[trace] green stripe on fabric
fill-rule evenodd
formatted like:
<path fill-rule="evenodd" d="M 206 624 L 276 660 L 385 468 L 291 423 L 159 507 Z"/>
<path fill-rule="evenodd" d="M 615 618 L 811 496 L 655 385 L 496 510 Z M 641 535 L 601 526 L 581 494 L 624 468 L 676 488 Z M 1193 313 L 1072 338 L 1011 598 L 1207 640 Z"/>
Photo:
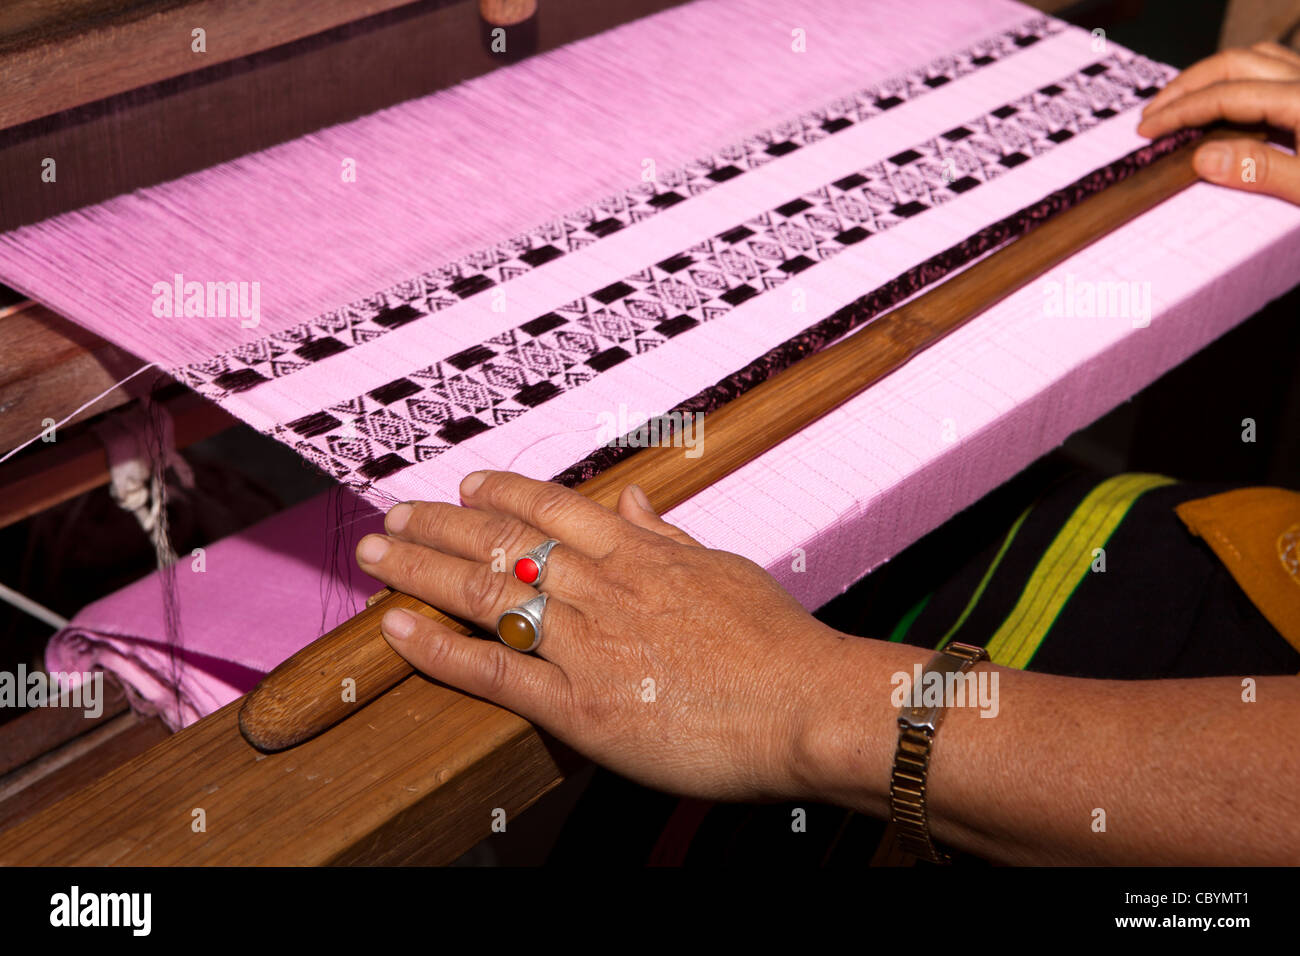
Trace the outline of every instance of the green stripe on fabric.
<path fill-rule="evenodd" d="M 1125 474 L 1103 481 L 1080 503 L 1046 551 L 1031 575 L 1016 605 L 986 646 L 993 663 L 1023 669 L 1030 662 L 1073 594 L 1090 570 L 1093 549 L 1104 546 L 1122 523 L 1135 501 L 1147 491 L 1174 483 L 1174 479 L 1152 474 Z"/>
<path fill-rule="evenodd" d="M 936 650 L 941 650 L 959 630 L 978 603 L 985 589 L 1001 563 L 1017 533 L 1034 507 L 1032 505 L 1022 513 L 1009 530 L 1002 544 L 958 619 L 936 644 Z"/>
<path fill-rule="evenodd" d="M 922 612 L 933 596 L 933 591 L 925 596 L 899 619 L 888 638 L 889 642 L 900 643 L 904 640 L 912 625 Z"/>

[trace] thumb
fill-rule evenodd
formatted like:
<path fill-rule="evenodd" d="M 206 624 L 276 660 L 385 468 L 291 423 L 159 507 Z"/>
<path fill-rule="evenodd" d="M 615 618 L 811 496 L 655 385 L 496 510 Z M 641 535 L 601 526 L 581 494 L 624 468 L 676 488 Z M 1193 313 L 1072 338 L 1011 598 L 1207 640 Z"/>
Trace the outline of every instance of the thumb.
<path fill-rule="evenodd" d="M 1275 196 L 1300 205 L 1300 157 L 1288 155 L 1259 141 L 1248 139 L 1209 142 L 1198 149 L 1192 159 L 1196 173 L 1207 181 L 1232 188 Z"/>
<path fill-rule="evenodd" d="M 643 489 L 635 484 L 629 484 L 622 490 L 618 503 L 618 513 L 637 526 L 661 535 L 681 544 L 696 547 L 702 547 L 699 543 L 680 529 L 664 520 L 657 515 Z"/>

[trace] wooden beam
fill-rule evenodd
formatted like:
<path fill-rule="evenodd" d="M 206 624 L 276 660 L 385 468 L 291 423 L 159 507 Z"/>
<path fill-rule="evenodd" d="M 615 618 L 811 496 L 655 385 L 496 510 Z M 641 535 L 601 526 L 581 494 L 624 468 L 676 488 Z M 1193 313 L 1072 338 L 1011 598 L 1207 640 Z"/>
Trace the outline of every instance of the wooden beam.
<path fill-rule="evenodd" d="M 544 741 L 524 719 L 416 676 L 403 683 L 340 731 L 283 754 L 264 756 L 242 741 L 236 725 L 237 701 L 126 763 L 85 790 L 0 833 L 0 865 L 93 865 L 409 863 L 450 863 L 489 833 L 493 812 L 500 807 L 512 818 L 560 781 L 569 754 Z M 201 809 L 206 831 L 193 829 Z"/>
<path fill-rule="evenodd" d="M 0 780 L 0 830 L 16 824 L 88 785 L 134 756 L 165 739 L 170 734 L 159 718 L 147 718 L 128 712 L 120 712 L 87 732 L 60 745 L 29 765 Z"/>
<path fill-rule="evenodd" d="M 0 446 L 0 454 L 11 450 L 42 431 L 46 419 L 60 420 L 85 402 L 108 389 L 146 363 L 29 299 L 0 312 Z M 67 424 L 72 424 L 126 403 L 134 397 L 129 388 L 117 388 Z"/>
<path fill-rule="evenodd" d="M 104 698 L 102 712 L 99 718 L 87 718 L 82 711 L 63 706 L 33 709 L 0 725 L 0 791 L 4 790 L 3 778 L 19 768 L 34 761 L 99 725 L 125 712 L 129 706 L 124 691 L 118 680 L 111 675 L 106 675 L 103 688 Z"/>
<path fill-rule="evenodd" d="M 408 3 L 412 0 L 313 0 L 309 3 L 277 3 L 258 0 L 65 0 L 58 3 L 11 3 L 0 6 L 0 84 L 7 92 L 0 102 L 0 129 L 297 40 Z M 206 52 L 192 50 L 192 30 L 204 29 Z"/>
<path fill-rule="evenodd" d="M 149 372 L 123 387 L 112 387 L 146 363 L 28 299 L 0 308 L 0 425 L 0 454 L 17 447 L 41 432 L 47 420 L 59 421 L 98 395 L 103 396 L 61 426 L 52 443 L 38 442 L 0 468 L 0 529 L 108 482 L 109 476 L 106 456 L 100 442 L 91 434 L 72 428 L 78 423 L 124 405 L 151 390 L 157 380 Z M 194 393 L 184 392 L 163 403 L 173 419 L 175 444 L 180 449 L 239 423 L 237 419 Z"/>
<path fill-rule="evenodd" d="M 109 482 L 108 462 L 103 446 L 93 434 L 81 432 L 23 454 L 0 468 L 0 528 L 6 527 Z M 173 420 L 175 446 L 182 448 L 216 434 L 240 422 L 222 409 L 194 393 L 185 392 L 164 404 Z"/>

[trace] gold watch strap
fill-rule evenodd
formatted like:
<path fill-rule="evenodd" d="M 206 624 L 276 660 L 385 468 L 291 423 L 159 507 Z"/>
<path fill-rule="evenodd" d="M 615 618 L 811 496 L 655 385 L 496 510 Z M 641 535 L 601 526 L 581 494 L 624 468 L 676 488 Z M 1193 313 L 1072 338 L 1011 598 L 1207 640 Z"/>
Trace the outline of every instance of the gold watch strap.
<path fill-rule="evenodd" d="M 920 859 L 936 863 L 949 863 L 951 858 L 936 847 L 930 835 L 926 803 L 927 778 L 934 739 L 945 708 L 926 708 L 903 706 L 899 719 L 900 733 L 890 783 L 891 820 L 896 830 L 899 846 L 906 852 Z M 954 642 L 935 655 L 926 666 L 925 673 L 966 672 L 988 657 L 986 649 Z"/>

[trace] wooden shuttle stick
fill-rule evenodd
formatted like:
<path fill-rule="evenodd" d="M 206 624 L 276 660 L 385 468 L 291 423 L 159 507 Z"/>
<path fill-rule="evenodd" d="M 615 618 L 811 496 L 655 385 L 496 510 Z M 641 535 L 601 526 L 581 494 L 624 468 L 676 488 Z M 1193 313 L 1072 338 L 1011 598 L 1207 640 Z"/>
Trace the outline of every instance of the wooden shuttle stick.
<path fill-rule="evenodd" d="M 680 447 L 652 447 L 640 450 L 577 488 L 580 493 L 612 509 L 624 484 L 637 482 L 662 514 L 794 434 L 882 378 L 978 314 L 1093 242 L 1198 180 L 1190 160 L 1198 142 L 1183 147 L 1034 228 L 1023 240 L 1016 241 L 832 346 L 798 362 L 708 415 L 709 454 L 687 461 Z M 245 739 L 263 751 L 279 751 L 313 738 L 412 674 L 411 666 L 391 649 L 380 633 L 379 623 L 386 610 L 397 607 L 416 611 L 467 634 L 470 627 L 405 594 L 384 592 L 373 604 L 280 665 L 246 698 L 238 717 Z M 344 700 L 344 680 L 355 680 L 355 703 Z"/>

